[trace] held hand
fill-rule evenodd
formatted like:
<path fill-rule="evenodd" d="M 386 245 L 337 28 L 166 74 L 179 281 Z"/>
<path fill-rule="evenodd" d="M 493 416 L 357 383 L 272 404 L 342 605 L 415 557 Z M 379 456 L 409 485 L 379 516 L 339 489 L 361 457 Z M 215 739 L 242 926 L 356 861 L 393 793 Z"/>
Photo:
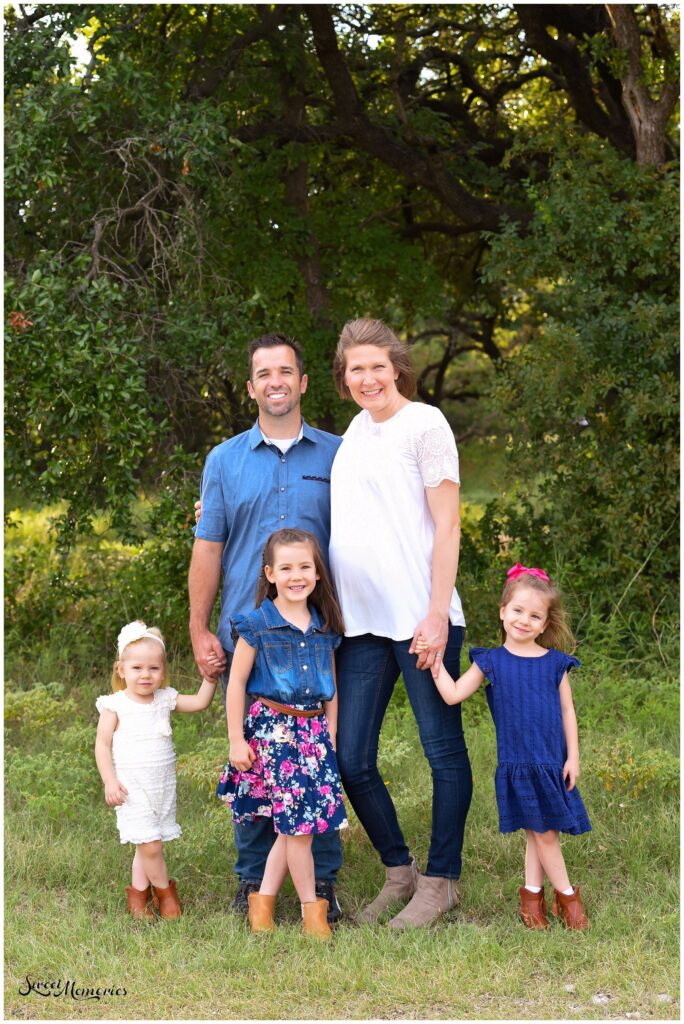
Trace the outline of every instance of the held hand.
<path fill-rule="evenodd" d="M 439 615 L 431 611 L 418 625 L 415 630 L 412 642 L 409 648 L 409 654 L 418 653 L 417 666 L 419 670 L 432 669 L 435 661 L 440 662 L 443 656 L 448 638 L 448 617 Z M 420 640 L 427 644 L 427 649 L 419 651 L 417 646 Z"/>
<path fill-rule="evenodd" d="M 568 758 L 565 763 L 563 769 L 563 774 L 567 789 L 570 791 L 575 787 L 576 781 L 580 773 L 579 760 L 574 758 Z"/>
<path fill-rule="evenodd" d="M 123 805 L 125 798 L 128 794 L 127 789 L 120 783 L 117 778 L 105 784 L 105 801 L 108 806 L 114 807 Z"/>
<path fill-rule="evenodd" d="M 219 678 L 226 666 L 225 654 L 218 638 L 207 629 L 192 635 L 192 645 L 197 666 L 202 676 L 212 681 Z"/>
<path fill-rule="evenodd" d="M 201 501 L 199 500 L 194 503 L 194 507 L 195 523 L 198 523 L 201 516 Z"/>
<path fill-rule="evenodd" d="M 419 657 L 429 650 L 429 643 L 420 635 L 415 640 L 415 654 Z M 436 681 L 442 668 L 442 661 L 440 658 L 436 658 L 431 668 L 432 679 Z"/>
<path fill-rule="evenodd" d="M 429 644 L 422 635 L 415 638 L 414 644 L 415 654 L 420 655 L 429 649 Z"/>
<path fill-rule="evenodd" d="M 256 755 L 254 751 L 244 739 L 230 744 L 229 755 L 230 763 L 237 769 L 241 771 L 248 771 L 256 759 Z"/>

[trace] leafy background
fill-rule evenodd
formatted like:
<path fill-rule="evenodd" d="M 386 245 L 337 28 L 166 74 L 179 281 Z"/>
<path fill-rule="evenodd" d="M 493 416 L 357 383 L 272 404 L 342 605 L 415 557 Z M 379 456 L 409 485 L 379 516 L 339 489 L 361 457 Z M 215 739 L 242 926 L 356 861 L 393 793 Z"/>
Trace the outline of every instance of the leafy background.
<path fill-rule="evenodd" d="M 24 924 L 8 933 L 8 1011 L 23 1016 L 32 1006 L 14 994 L 25 972 L 79 968 L 56 950 L 89 947 L 98 920 L 95 960 L 104 976 L 115 971 L 103 935 L 121 955 L 130 934 L 117 918 L 127 856 L 114 846 L 92 758 L 95 695 L 104 690 L 120 623 L 137 616 L 160 623 L 170 640 L 175 678 L 182 689 L 196 686 L 187 636 L 186 572 L 192 540 L 191 513 L 203 459 L 212 444 L 250 425 L 255 414 L 246 397 L 246 343 L 264 331 L 282 330 L 303 342 L 310 381 L 304 415 L 323 429 L 342 431 L 355 411 L 336 397 L 329 370 L 339 328 L 350 316 L 380 315 L 411 344 L 421 398 L 442 408 L 454 429 L 462 458 L 463 538 L 459 579 L 472 643 L 494 642 L 501 577 L 513 560 L 546 566 L 566 592 L 584 667 L 576 686 L 589 811 L 601 828 L 576 847 L 577 874 L 590 879 L 597 927 L 582 948 L 554 935 L 544 956 L 519 938 L 511 910 L 521 852 L 497 837 L 491 792 L 483 785 L 469 818 L 469 876 L 458 928 L 393 944 L 348 929 L 330 969 L 339 995 L 310 1003 L 316 1016 L 511 1016 L 507 992 L 521 1016 L 678 1015 L 676 914 L 678 533 L 678 9 L 673 5 L 302 5 L 41 4 L 9 6 L 5 13 L 6 794 L 9 850 L 8 905 Z M 187 942 L 207 942 L 202 913 L 241 966 L 220 1007 L 177 992 L 160 1003 L 156 980 L 126 957 L 146 1015 L 281 1015 L 282 1008 L 253 1001 L 243 931 L 222 912 L 227 832 L 207 792 L 226 747 L 219 708 L 176 727 L 188 839 L 175 856 L 189 895 Z M 429 811 L 418 798 L 417 737 L 399 687 L 383 735 L 382 759 L 419 857 L 426 852 Z M 343 901 L 353 909 L 378 886 L 378 867 L 357 825 L 346 840 Z M 489 779 L 493 755 L 490 722 L 476 698 L 465 711 L 475 770 Z M 308 951 L 294 942 L 282 986 L 295 992 Z M 401 964 L 416 958 L 443 1001 L 402 977 Z M 468 964 L 464 991 L 456 990 L 440 942 Z M 371 1000 L 349 981 L 368 971 L 384 981 Z M 154 939 L 162 955 L 181 955 L 169 932 Z M 554 985 L 554 965 L 566 958 L 568 992 Z M 90 889 L 93 877 L 107 895 L 97 909 Z M 193 966 L 208 991 L 212 964 Z M 476 968 L 489 957 L 498 965 L 493 978 Z M 500 924 L 493 907 L 503 900 L 509 914 Z M 525 994 L 535 970 L 538 996 Z"/>

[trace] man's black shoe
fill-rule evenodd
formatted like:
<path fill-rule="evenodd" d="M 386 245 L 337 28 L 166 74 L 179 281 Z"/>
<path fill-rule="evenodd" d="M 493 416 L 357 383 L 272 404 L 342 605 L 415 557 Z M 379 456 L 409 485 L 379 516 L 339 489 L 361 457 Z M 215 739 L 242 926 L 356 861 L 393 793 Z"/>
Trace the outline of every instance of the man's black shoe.
<path fill-rule="evenodd" d="M 248 910 L 248 895 L 251 893 L 258 893 L 260 888 L 261 882 L 258 880 L 244 880 L 240 880 L 238 888 L 231 902 L 231 909 L 243 914 L 247 916 Z"/>
<path fill-rule="evenodd" d="M 315 891 L 316 897 L 326 899 L 328 903 L 327 921 L 331 926 L 339 923 L 343 916 L 341 908 L 335 894 L 334 884 L 331 881 L 315 880 Z"/>

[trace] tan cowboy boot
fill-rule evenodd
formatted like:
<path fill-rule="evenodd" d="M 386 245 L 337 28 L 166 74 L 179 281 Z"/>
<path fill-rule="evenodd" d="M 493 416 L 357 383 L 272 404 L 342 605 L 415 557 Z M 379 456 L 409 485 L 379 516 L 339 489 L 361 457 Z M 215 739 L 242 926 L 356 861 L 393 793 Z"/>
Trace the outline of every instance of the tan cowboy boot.
<path fill-rule="evenodd" d="M 156 916 L 151 908 L 150 902 L 155 909 L 159 905 L 157 899 L 153 895 L 151 886 L 150 885 L 144 890 L 139 890 L 131 886 L 126 886 L 128 912 L 136 919 L 142 919 L 155 920 Z"/>
<path fill-rule="evenodd" d="M 530 892 L 525 886 L 519 888 L 520 904 L 519 914 L 526 927 L 535 930 L 547 929 L 549 924 L 546 914 L 546 903 L 543 887 L 539 893 Z"/>
<path fill-rule="evenodd" d="M 270 932 L 274 930 L 274 921 L 276 896 L 250 892 L 248 895 L 248 919 L 252 933 L 263 932 Z"/>
<path fill-rule="evenodd" d="M 153 886 L 153 891 L 159 902 L 159 912 L 161 917 L 166 920 L 176 920 L 180 918 L 182 913 L 180 901 L 177 893 L 175 880 L 169 880 L 168 887 L 164 888 L 157 886 Z"/>
<path fill-rule="evenodd" d="M 589 922 L 581 899 L 579 886 L 573 886 L 573 895 L 567 895 L 560 891 L 554 889 L 554 896 L 552 906 L 552 914 L 559 917 L 564 925 L 570 930 L 585 930 L 589 928 Z"/>
<path fill-rule="evenodd" d="M 406 903 L 415 893 L 419 875 L 415 860 L 411 856 L 409 864 L 395 867 L 386 867 L 386 880 L 378 896 L 365 908 L 357 916 L 357 922 L 371 924 L 376 922 L 383 912 L 392 905 L 398 903 Z"/>
<path fill-rule="evenodd" d="M 415 894 L 405 908 L 388 923 L 391 928 L 400 929 L 423 926 L 437 920 L 444 913 L 456 905 L 459 898 L 459 893 L 454 881 L 448 878 L 419 875 Z"/>
<path fill-rule="evenodd" d="M 301 903 L 303 922 L 303 930 L 304 934 L 310 935 L 323 939 L 329 939 L 332 935 L 332 931 L 327 921 L 328 901 L 319 897 L 316 901 Z"/>

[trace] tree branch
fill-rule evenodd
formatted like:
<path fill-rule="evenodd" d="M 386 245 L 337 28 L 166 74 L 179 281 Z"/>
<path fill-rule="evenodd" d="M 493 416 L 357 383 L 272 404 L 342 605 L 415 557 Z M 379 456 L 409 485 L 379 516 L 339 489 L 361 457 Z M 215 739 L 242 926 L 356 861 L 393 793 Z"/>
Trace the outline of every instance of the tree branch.
<path fill-rule="evenodd" d="M 338 47 L 331 11 L 329 5 L 310 5 L 305 9 L 313 30 L 315 47 L 333 94 L 337 118 L 342 131 L 371 155 L 401 173 L 404 177 L 435 195 L 464 223 L 475 229 L 497 230 L 504 218 L 524 225 L 529 219 L 529 211 L 503 204 L 499 205 L 477 198 L 465 189 L 446 167 L 443 159 L 436 154 L 421 153 L 415 148 L 399 141 L 382 128 L 370 121 L 361 102 L 347 65 Z"/>

